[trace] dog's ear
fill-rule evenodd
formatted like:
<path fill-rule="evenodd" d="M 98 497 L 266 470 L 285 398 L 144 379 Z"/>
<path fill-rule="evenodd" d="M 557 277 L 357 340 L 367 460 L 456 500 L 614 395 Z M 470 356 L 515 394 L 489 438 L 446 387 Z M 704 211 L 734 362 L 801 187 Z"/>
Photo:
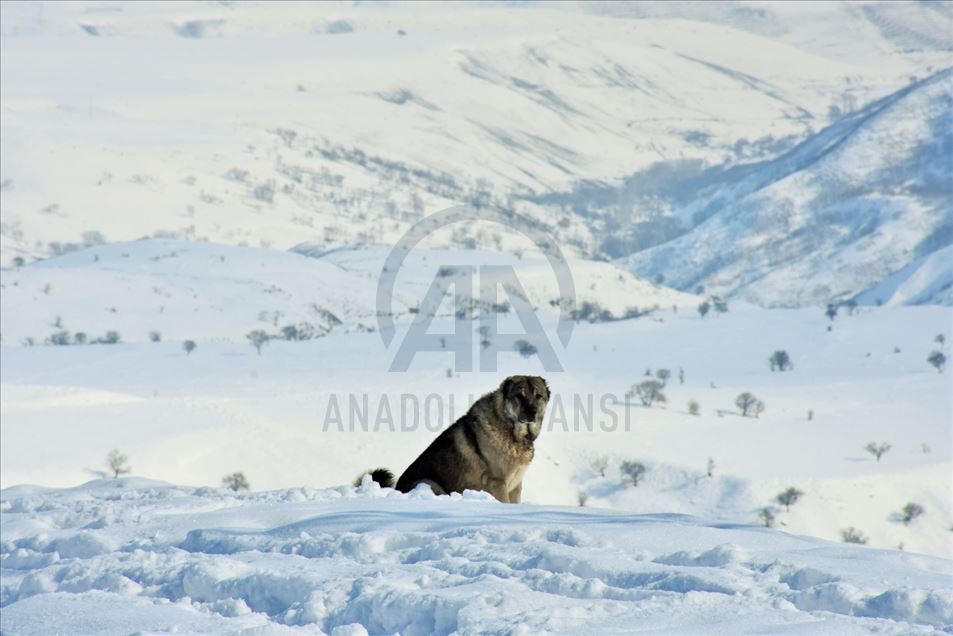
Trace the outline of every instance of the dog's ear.
<path fill-rule="evenodd" d="M 551 395 L 551 391 L 549 386 L 547 382 L 544 378 L 540 377 L 539 379 L 540 379 L 545 390 L 545 397 L 547 401 L 550 399 Z"/>
<path fill-rule="evenodd" d="M 508 397 L 515 381 L 514 376 L 509 376 L 503 380 L 500 386 L 500 392 L 506 397 Z"/>

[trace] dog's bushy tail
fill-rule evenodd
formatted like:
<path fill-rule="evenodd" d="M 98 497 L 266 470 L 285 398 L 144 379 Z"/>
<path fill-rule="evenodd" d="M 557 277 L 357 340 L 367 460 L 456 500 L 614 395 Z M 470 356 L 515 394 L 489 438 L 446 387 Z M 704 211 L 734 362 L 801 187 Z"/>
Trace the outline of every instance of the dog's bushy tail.
<path fill-rule="evenodd" d="M 360 486 L 361 483 L 365 474 L 370 474 L 372 480 L 378 484 L 383 488 L 393 488 L 395 484 L 395 477 L 392 472 L 385 468 L 378 468 L 368 471 L 366 471 L 357 477 L 354 483 L 355 486 Z"/>

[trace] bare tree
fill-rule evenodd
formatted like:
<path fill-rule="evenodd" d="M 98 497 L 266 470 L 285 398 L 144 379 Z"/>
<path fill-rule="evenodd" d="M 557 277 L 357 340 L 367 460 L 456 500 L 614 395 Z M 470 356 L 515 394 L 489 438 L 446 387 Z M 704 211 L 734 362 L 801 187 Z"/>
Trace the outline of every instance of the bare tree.
<path fill-rule="evenodd" d="M 741 410 L 741 414 L 746 417 L 758 417 L 765 409 L 764 403 L 749 392 L 743 392 L 737 397 L 735 403 Z"/>
<path fill-rule="evenodd" d="M 633 395 L 638 397 L 644 406 L 650 406 L 656 402 L 663 403 L 667 402 L 667 398 L 662 391 L 664 384 L 657 380 L 646 380 L 636 385 L 633 385 L 628 393 L 629 397 Z"/>
<path fill-rule="evenodd" d="M 667 384 L 667 380 L 671 377 L 671 371 L 665 368 L 656 370 L 656 377 L 662 382 L 663 388 Z"/>
<path fill-rule="evenodd" d="M 700 413 L 700 407 L 699 403 L 695 400 L 691 400 L 687 403 L 688 413 L 694 416 L 698 416 Z"/>
<path fill-rule="evenodd" d="M 603 456 L 598 456 L 591 459 L 590 464 L 591 469 L 600 476 L 604 478 L 609 463 L 607 457 Z"/>
<path fill-rule="evenodd" d="M 254 330 L 245 335 L 246 337 L 256 349 L 258 355 L 260 356 L 262 346 L 268 342 L 270 338 L 268 334 L 262 330 Z"/>
<path fill-rule="evenodd" d="M 833 304 L 834 303 L 829 303 L 825 311 L 825 316 L 829 318 L 832 322 L 837 315 L 838 310 L 837 305 Z"/>
<path fill-rule="evenodd" d="M 250 485 L 246 478 L 242 472 L 236 472 L 223 477 L 222 482 L 222 486 L 236 492 L 243 490 L 250 490 Z"/>
<path fill-rule="evenodd" d="M 901 509 L 901 517 L 904 524 L 909 525 L 912 521 L 925 514 L 925 509 L 919 504 L 913 502 L 909 502 Z"/>
<path fill-rule="evenodd" d="M 780 504 L 785 506 L 786 511 L 790 511 L 790 506 L 796 503 L 804 493 L 801 491 L 793 487 L 789 487 L 776 496 L 775 501 Z"/>
<path fill-rule="evenodd" d="M 774 527 L 776 517 L 773 510 L 769 507 L 765 507 L 760 510 L 758 514 L 759 520 L 765 527 L 770 528 Z"/>
<path fill-rule="evenodd" d="M 710 303 L 706 300 L 698 305 L 697 310 L 701 317 L 704 318 L 709 312 L 711 308 Z"/>
<path fill-rule="evenodd" d="M 149 332 L 149 337 L 150 341 L 156 343 L 161 341 L 161 332 L 153 330 Z"/>
<path fill-rule="evenodd" d="M 588 499 L 588 495 L 585 490 L 580 489 L 577 493 L 577 499 L 579 507 L 584 507 Z"/>
<path fill-rule="evenodd" d="M 784 350 L 776 350 L 769 358 L 770 371 L 786 371 L 792 369 L 793 365 L 791 362 L 789 354 Z"/>
<path fill-rule="evenodd" d="M 191 340 L 185 340 L 183 343 L 183 348 L 187 355 L 188 356 L 197 346 L 195 342 Z"/>
<path fill-rule="evenodd" d="M 893 447 L 890 444 L 885 442 L 878 444 L 874 442 L 870 442 L 863 448 L 869 453 L 875 456 L 878 463 L 883 455 Z"/>
<path fill-rule="evenodd" d="M 933 341 L 937 343 L 942 347 L 943 346 L 946 340 L 945 336 L 941 333 L 937 334 Z"/>
<path fill-rule="evenodd" d="M 620 467 L 622 474 L 632 481 L 633 486 L 637 487 L 639 482 L 647 471 L 646 467 L 640 462 L 628 461 L 623 461 Z"/>
<path fill-rule="evenodd" d="M 107 466 L 112 473 L 114 478 L 118 478 L 121 474 L 127 474 L 131 472 L 131 467 L 128 466 L 128 457 L 117 449 L 112 449 L 107 455 Z"/>

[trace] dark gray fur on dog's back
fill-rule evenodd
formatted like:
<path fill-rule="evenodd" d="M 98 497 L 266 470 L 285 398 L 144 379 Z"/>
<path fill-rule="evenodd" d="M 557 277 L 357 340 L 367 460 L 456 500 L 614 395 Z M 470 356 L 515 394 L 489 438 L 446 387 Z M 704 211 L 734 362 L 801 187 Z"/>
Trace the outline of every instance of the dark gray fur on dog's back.
<path fill-rule="evenodd" d="M 437 495 L 466 490 L 485 490 L 503 503 L 518 503 L 521 498 L 523 476 L 534 455 L 534 443 L 540 432 L 550 392 L 544 379 L 537 376 L 512 376 L 505 379 L 499 388 L 476 401 L 466 414 L 439 435 L 397 480 L 396 489 L 407 493 L 421 483 L 427 483 Z M 383 487 L 391 485 L 381 472 L 373 476 Z"/>

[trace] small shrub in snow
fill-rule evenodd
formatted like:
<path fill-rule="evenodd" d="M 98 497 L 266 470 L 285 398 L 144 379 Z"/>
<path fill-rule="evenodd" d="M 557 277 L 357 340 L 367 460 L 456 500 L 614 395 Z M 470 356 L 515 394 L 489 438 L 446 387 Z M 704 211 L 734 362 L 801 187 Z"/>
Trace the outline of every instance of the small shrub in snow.
<path fill-rule="evenodd" d="M 706 469 L 706 473 L 707 477 L 712 477 L 716 465 L 713 458 L 709 457 L 707 462 Z"/>
<path fill-rule="evenodd" d="M 790 506 L 796 503 L 804 493 L 794 487 L 790 487 L 778 494 L 775 499 L 778 503 L 785 506 L 786 511 L 790 511 Z"/>
<path fill-rule="evenodd" d="M 116 344 L 120 342 L 120 334 L 116 331 L 107 331 L 105 335 L 101 338 L 97 339 L 97 342 L 101 344 Z"/>
<path fill-rule="evenodd" d="M 161 333 L 158 331 L 149 331 L 149 340 L 152 342 L 156 343 L 161 341 Z"/>
<path fill-rule="evenodd" d="M 126 455 L 122 453 L 117 449 L 113 449 L 108 453 L 106 462 L 110 472 L 112 472 L 114 478 L 118 478 L 121 474 L 127 474 L 131 472 L 131 467 L 128 466 L 128 459 Z"/>
<path fill-rule="evenodd" d="M 728 313 L 728 305 L 726 301 L 717 296 L 712 296 L 711 301 L 713 307 L 717 313 Z"/>
<path fill-rule="evenodd" d="M 671 371 L 665 368 L 656 370 L 656 377 L 663 383 L 663 387 L 667 384 L 667 380 L 671 377 Z"/>
<path fill-rule="evenodd" d="M 697 310 L 701 317 L 703 318 L 710 312 L 711 306 L 708 301 L 704 301 L 698 305 Z"/>
<path fill-rule="evenodd" d="M 223 477 L 222 482 L 222 486 L 236 492 L 243 490 L 250 490 L 250 485 L 243 473 L 239 472 L 236 472 Z"/>
<path fill-rule="evenodd" d="M 776 520 L 775 514 L 771 508 L 765 507 L 760 510 L 758 514 L 759 520 L 761 524 L 768 528 L 773 528 Z"/>
<path fill-rule="evenodd" d="M 687 404 L 688 413 L 694 416 L 698 416 L 700 413 L 700 406 L 698 402 L 694 400 L 690 400 Z"/>
<path fill-rule="evenodd" d="M 194 341 L 190 340 L 185 340 L 183 343 L 183 350 L 186 352 L 187 356 L 195 349 L 197 345 Z"/>
<path fill-rule="evenodd" d="M 945 354 L 940 351 L 934 350 L 929 355 L 927 359 L 928 363 L 935 367 L 938 372 L 942 373 L 945 366 L 946 360 Z"/>
<path fill-rule="evenodd" d="M 577 494 L 578 503 L 580 507 L 584 507 L 588 499 L 588 495 L 585 490 L 580 489 Z"/>
<path fill-rule="evenodd" d="M 262 346 L 269 341 L 270 337 L 267 333 L 262 330 L 254 330 L 245 335 L 247 338 L 255 348 L 258 355 L 260 355 Z"/>
<path fill-rule="evenodd" d="M 735 403 L 741 410 L 741 414 L 746 417 L 758 417 L 765 409 L 764 403 L 749 392 L 744 392 L 737 397 Z"/>
<path fill-rule="evenodd" d="M 789 355 L 786 350 L 776 350 L 769 358 L 770 371 L 786 371 L 793 368 Z"/>
<path fill-rule="evenodd" d="M 925 513 L 925 509 L 920 505 L 914 502 L 910 502 L 905 505 L 901 511 L 901 519 L 905 525 L 909 525 L 914 520 L 921 516 Z"/>
<path fill-rule="evenodd" d="M 853 527 L 848 527 L 848 528 L 841 530 L 841 540 L 846 543 L 865 544 L 868 542 L 868 538 L 860 531 Z"/>
<path fill-rule="evenodd" d="M 88 339 L 87 334 L 83 332 L 76 332 L 73 336 L 73 340 L 74 344 L 78 345 L 82 345 L 87 343 Z"/>
<path fill-rule="evenodd" d="M 836 305 L 831 303 L 827 305 L 825 312 L 826 317 L 833 321 L 837 314 L 838 309 Z"/>
<path fill-rule="evenodd" d="M 865 450 L 869 453 L 875 456 L 878 463 L 883 455 L 893 447 L 890 444 L 885 442 L 878 444 L 874 442 L 870 442 L 865 446 Z"/>
<path fill-rule="evenodd" d="M 639 482 L 647 471 L 646 467 L 640 462 L 628 461 L 623 461 L 620 467 L 622 474 L 631 480 L 632 484 L 637 487 Z"/>
<path fill-rule="evenodd" d="M 605 477 L 605 474 L 609 464 L 607 457 L 603 456 L 599 456 L 593 458 L 590 462 L 591 469 L 601 477 Z"/>
<path fill-rule="evenodd" d="M 943 346 L 946 340 L 945 336 L 941 333 L 937 334 L 933 341 L 937 343 L 942 347 Z"/>
<path fill-rule="evenodd" d="M 70 345 L 72 341 L 69 331 L 62 330 L 51 335 L 48 340 L 50 344 L 55 345 L 61 346 Z"/>

